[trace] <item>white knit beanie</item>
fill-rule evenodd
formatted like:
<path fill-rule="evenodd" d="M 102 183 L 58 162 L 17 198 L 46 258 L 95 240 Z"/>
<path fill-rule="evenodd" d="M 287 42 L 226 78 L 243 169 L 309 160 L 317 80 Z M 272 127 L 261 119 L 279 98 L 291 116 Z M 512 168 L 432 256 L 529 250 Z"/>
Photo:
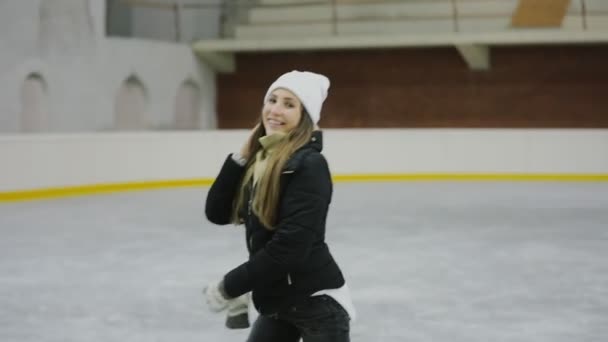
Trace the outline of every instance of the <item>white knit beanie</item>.
<path fill-rule="evenodd" d="M 264 98 L 264 103 L 266 102 L 273 91 L 278 88 L 283 88 L 289 90 L 297 96 L 310 116 L 315 125 L 319 122 L 322 105 L 327 96 L 330 83 L 329 79 L 323 75 L 311 72 L 294 70 L 280 76 L 268 89 Z"/>

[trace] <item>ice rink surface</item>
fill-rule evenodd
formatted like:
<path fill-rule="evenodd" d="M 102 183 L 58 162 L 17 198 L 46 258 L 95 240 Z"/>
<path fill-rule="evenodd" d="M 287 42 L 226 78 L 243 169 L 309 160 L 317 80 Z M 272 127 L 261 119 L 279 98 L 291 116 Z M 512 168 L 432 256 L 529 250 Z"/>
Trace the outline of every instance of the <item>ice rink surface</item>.
<path fill-rule="evenodd" d="M 358 320 L 352 324 L 352 341 L 465 342 L 603 342 L 608 340 L 608 183 L 421 182 L 400 183 L 336 184 L 328 222 L 328 242 L 348 281 L 358 313 Z M 223 327 L 224 316 L 207 312 L 200 292 L 205 283 L 215 281 L 246 258 L 242 228 L 233 226 L 217 227 L 205 221 L 203 209 L 207 188 L 187 188 L 0 204 L 0 342 L 178 342 L 245 341 L 248 330 L 230 331 Z"/>

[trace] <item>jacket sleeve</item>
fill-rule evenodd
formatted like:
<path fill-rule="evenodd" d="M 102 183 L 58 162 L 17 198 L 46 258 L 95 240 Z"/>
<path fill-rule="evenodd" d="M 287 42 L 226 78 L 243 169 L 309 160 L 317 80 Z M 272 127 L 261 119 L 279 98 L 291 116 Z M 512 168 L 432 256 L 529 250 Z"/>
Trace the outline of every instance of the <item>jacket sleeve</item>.
<path fill-rule="evenodd" d="M 231 222 L 233 200 L 237 192 L 245 168 L 236 163 L 229 154 L 223 165 L 219 174 L 213 183 L 208 192 L 205 205 L 205 213 L 208 220 L 213 223 L 220 225 L 224 225 Z"/>
<path fill-rule="evenodd" d="M 292 268 L 305 260 L 310 253 L 313 241 L 325 231 L 323 226 L 331 197 L 332 187 L 330 174 L 325 158 L 319 153 L 312 153 L 305 159 L 300 167 L 295 172 L 283 193 L 279 210 L 279 215 L 274 236 L 262 249 L 246 262 L 226 274 L 224 278 L 224 283 L 227 294 L 233 298 L 252 290 L 264 288 L 280 279 L 285 278 Z"/>

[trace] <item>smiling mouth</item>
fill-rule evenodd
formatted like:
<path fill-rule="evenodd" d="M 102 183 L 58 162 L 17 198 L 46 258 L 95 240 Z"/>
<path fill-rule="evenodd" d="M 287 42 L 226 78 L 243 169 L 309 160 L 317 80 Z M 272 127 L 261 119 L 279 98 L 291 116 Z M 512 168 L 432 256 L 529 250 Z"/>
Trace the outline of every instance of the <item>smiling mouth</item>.
<path fill-rule="evenodd" d="M 268 119 L 267 122 L 269 125 L 274 126 L 282 126 L 283 124 L 282 122 L 272 119 Z"/>

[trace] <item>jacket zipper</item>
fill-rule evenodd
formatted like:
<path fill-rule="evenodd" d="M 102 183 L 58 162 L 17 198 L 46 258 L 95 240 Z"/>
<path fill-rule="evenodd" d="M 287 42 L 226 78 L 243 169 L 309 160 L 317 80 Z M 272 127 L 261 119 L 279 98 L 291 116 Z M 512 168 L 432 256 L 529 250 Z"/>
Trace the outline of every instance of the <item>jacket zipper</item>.
<path fill-rule="evenodd" d="M 253 182 L 251 182 L 250 185 L 250 190 L 248 202 L 248 220 L 251 215 L 252 209 L 253 191 Z"/>
<path fill-rule="evenodd" d="M 248 202 L 248 215 L 247 219 L 250 220 L 251 215 L 252 211 L 253 189 L 253 181 L 250 186 L 250 194 Z M 291 285 L 292 284 L 292 280 L 290 275 L 291 274 L 287 273 L 287 279 L 288 285 Z M 250 237 L 248 243 L 249 241 L 250 250 L 252 247 L 252 237 Z"/>
<path fill-rule="evenodd" d="M 251 182 L 250 185 L 250 190 L 248 202 L 247 217 L 247 224 L 249 225 L 252 223 L 250 222 L 252 210 L 253 190 L 253 182 Z M 249 241 L 248 240 L 250 250 L 253 248 L 252 243 L 252 237 L 254 236 L 250 236 Z"/>

